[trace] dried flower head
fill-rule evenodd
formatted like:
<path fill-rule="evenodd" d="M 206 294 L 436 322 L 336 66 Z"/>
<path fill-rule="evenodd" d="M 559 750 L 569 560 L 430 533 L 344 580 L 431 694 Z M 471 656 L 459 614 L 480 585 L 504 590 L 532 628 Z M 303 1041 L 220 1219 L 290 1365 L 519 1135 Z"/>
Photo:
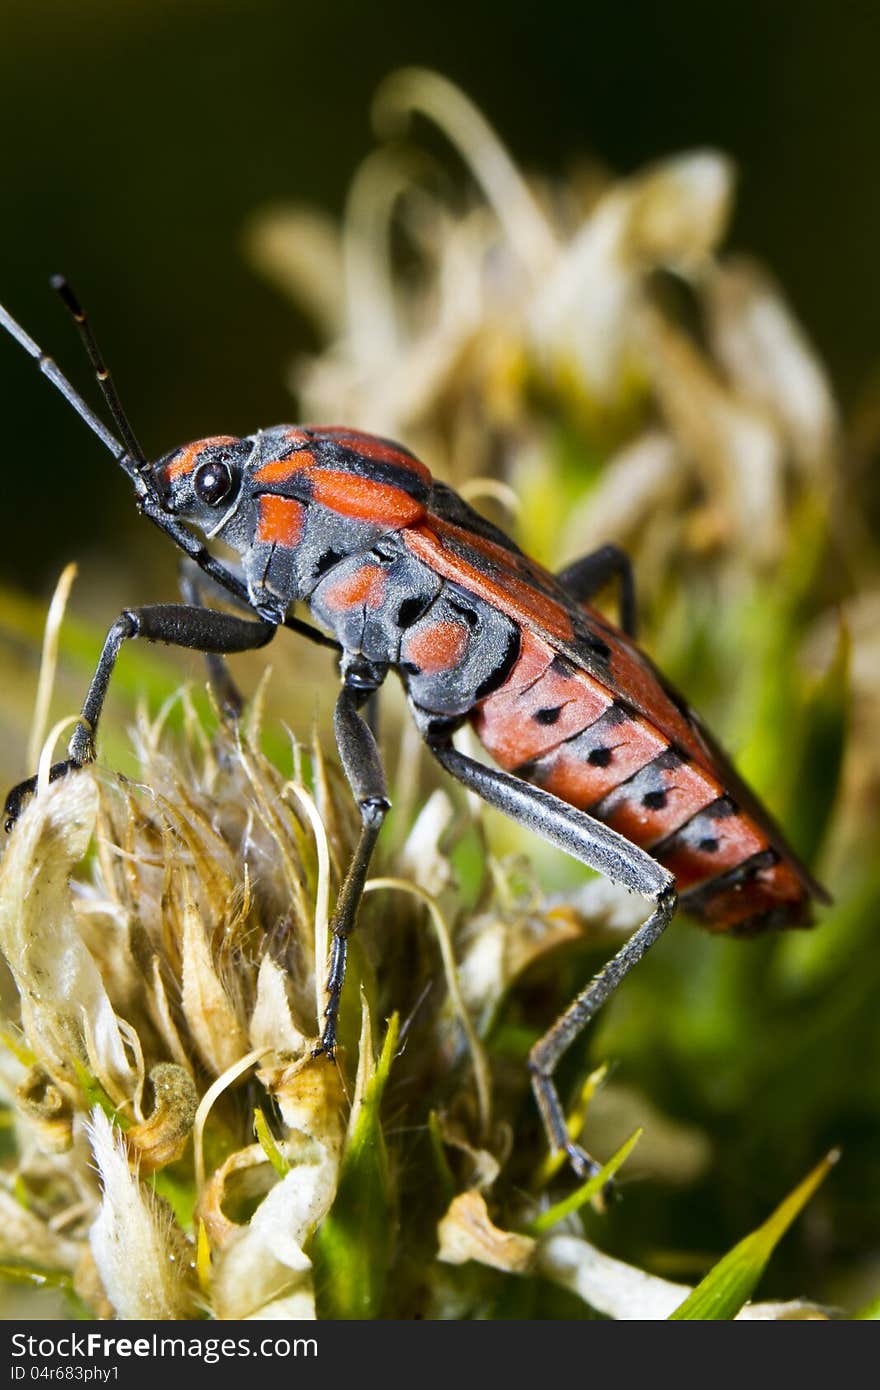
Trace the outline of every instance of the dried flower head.
<path fill-rule="evenodd" d="M 3 1187 L 6 1273 L 57 1284 L 99 1316 L 156 1319 L 375 1316 L 384 1310 L 450 1317 L 459 1298 L 443 1268 L 464 1260 L 577 1288 L 600 1256 L 591 1244 L 570 1242 L 561 1261 L 549 1188 L 560 1172 L 536 1130 L 526 1146 L 511 1139 L 528 1090 L 522 1056 L 514 1070 L 483 1046 L 506 1002 L 560 946 L 619 923 L 620 901 L 596 883 L 553 904 L 520 861 L 490 864 L 471 911 L 465 911 L 449 855 L 482 825 L 456 815 L 444 793 L 435 792 L 367 890 L 365 918 L 344 1011 L 339 1065 L 312 1054 L 323 1011 L 329 901 L 352 849 L 353 814 L 338 770 L 292 742 L 292 776 L 285 777 L 261 751 L 257 714 L 241 728 L 199 712 L 186 690 L 136 727 L 139 776 L 131 781 L 90 768 L 39 788 L 16 825 L 0 867 L 0 943 L 18 998 L 5 1023 L 2 1078 L 16 1133 L 18 1155 Z M 388 1277 L 396 1262 L 411 1260 L 398 1224 L 428 1261 L 422 1284 L 402 1289 Z M 645 1275 L 621 1265 L 621 1290 L 596 1307 L 639 1309 Z M 489 1194 L 521 1229 L 505 1231 L 492 1223 L 485 1203 Z M 392 1015 L 378 1056 L 377 1024 L 394 1005 L 408 1010 L 403 1029 Z M 575 1132 L 600 1078 L 593 1075 L 571 1120 Z M 634 1138 L 611 1160 L 605 1178 L 628 1157 Z M 180 731 L 168 729 L 175 705 L 184 713 Z"/>

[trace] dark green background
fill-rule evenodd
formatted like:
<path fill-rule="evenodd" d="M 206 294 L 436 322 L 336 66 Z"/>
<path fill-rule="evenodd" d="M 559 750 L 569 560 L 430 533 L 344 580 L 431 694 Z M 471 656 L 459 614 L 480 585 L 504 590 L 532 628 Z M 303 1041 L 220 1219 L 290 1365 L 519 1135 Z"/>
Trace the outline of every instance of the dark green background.
<path fill-rule="evenodd" d="M 731 244 L 754 251 L 776 271 L 831 369 L 845 404 L 860 399 L 880 354 L 880 299 L 876 290 L 880 215 L 878 74 L 880 13 L 876 4 L 775 0 L 601 4 L 571 0 L 364 4 L 343 0 L 312 6 L 287 0 L 41 0 L 8 0 L 3 9 L 0 81 L 3 133 L 0 182 L 0 295 L 28 328 L 87 386 L 76 342 L 45 284 L 48 273 L 63 267 L 87 299 L 134 421 L 150 454 L 204 433 L 245 431 L 296 415 L 281 370 L 298 348 L 311 345 L 308 327 L 246 268 L 240 231 L 248 216 L 265 201 L 294 197 L 338 210 L 354 168 L 371 144 L 369 100 L 383 74 L 403 63 L 431 64 L 460 83 L 480 104 L 523 164 L 560 173 L 586 151 L 624 172 L 661 153 L 710 142 L 734 154 L 742 176 Z M 0 346 L 0 401 L 3 436 L 3 579 L 43 590 L 62 561 L 102 545 L 106 555 L 120 554 L 120 531 L 157 554 L 161 539 L 145 535 L 102 453 L 11 344 Z"/>

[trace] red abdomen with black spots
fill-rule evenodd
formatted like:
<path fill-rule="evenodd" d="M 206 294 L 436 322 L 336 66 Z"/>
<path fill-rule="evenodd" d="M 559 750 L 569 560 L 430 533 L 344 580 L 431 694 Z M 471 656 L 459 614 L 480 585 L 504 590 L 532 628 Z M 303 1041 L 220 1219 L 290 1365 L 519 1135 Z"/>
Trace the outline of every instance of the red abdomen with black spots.
<path fill-rule="evenodd" d="M 818 891 L 763 810 L 736 780 L 734 789 L 726 766 L 712 765 L 690 739 L 675 739 L 610 690 L 557 655 L 547 642 L 530 634 L 525 637 L 521 656 L 504 685 L 480 704 L 471 718 L 482 743 L 501 765 L 606 823 L 657 858 L 675 876 L 681 907 L 712 930 L 749 934 L 772 927 L 808 925 L 810 900 Z M 660 685 L 657 692 L 664 704 L 670 698 Z"/>

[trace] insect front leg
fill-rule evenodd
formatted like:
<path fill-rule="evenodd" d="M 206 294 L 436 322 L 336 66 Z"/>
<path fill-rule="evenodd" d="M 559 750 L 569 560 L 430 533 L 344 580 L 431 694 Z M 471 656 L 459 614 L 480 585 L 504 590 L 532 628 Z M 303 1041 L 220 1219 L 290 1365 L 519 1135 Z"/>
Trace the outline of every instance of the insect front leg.
<path fill-rule="evenodd" d="M 186 605 L 156 605 L 125 610 L 109 630 L 77 724 L 68 745 L 68 758 L 50 768 L 50 781 L 94 760 L 97 728 L 117 658 L 125 641 L 138 638 L 222 655 L 259 648 L 270 641 L 276 630 L 274 625 L 262 619 L 246 619 L 218 611 Z M 36 778 L 32 777 L 13 788 L 6 800 L 6 829 L 10 830 L 21 810 L 25 798 L 35 790 Z"/>
<path fill-rule="evenodd" d="M 584 864 L 648 899 L 653 905 L 650 915 L 578 996 L 542 1039 L 531 1049 L 529 1065 L 534 1093 L 551 1146 L 566 1153 L 578 1177 L 585 1178 L 600 1167 L 584 1150 L 569 1140 L 564 1111 L 552 1077 L 562 1056 L 630 970 L 660 936 L 673 915 L 677 900 L 674 879 L 656 860 L 609 827 L 546 792 L 500 770 L 489 768 L 461 753 L 449 742 L 427 735 L 428 746 L 443 767 L 472 792 Z"/>
<path fill-rule="evenodd" d="M 626 552 L 612 542 L 576 561 L 557 573 L 557 580 L 577 602 L 587 602 L 603 589 L 612 579 L 617 579 L 620 587 L 619 600 L 620 625 L 625 633 L 632 638 L 636 638 L 637 626 L 637 611 L 634 574 L 631 561 Z"/>
<path fill-rule="evenodd" d="M 358 710 L 368 702 L 373 703 L 380 678 L 359 667 L 349 667 L 334 711 L 334 730 L 343 770 L 359 809 L 362 823 L 359 839 L 338 896 L 334 915 L 330 925 L 332 936 L 328 974 L 324 1029 L 316 1053 L 333 1056 L 336 1048 L 338 1016 L 346 964 L 348 939 L 356 927 L 358 912 L 371 857 L 385 817 L 390 807 L 381 757 L 374 735 Z"/>

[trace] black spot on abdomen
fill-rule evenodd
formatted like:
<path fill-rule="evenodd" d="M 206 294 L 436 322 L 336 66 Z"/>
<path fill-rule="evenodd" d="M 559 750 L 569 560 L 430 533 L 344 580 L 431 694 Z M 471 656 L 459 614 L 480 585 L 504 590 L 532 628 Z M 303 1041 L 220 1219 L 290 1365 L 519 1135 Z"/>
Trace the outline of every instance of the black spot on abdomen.
<path fill-rule="evenodd" d="M 664 789 L 655 789 L 644 794 L 641 799 L 642 804 L 646 809 L 654 811 L 662 810 L 666 805 L 668 792 Z"/>
<path fill-rule="evenodd" d="M 592 749 L 588 754 L 586 761 L 592 765 L 597 767 L 604 768 L 610 764 L 613 756 L 613 749 L 606 746 L 601 746 Z"/>
<path fill-rule="evenodd" d="M 533 720 L 538 724 L 547 726 L 555 724 L 558 720 L 565 705 L 558 706 L 541 708 L 535 711 L 532 716 Z"/>

